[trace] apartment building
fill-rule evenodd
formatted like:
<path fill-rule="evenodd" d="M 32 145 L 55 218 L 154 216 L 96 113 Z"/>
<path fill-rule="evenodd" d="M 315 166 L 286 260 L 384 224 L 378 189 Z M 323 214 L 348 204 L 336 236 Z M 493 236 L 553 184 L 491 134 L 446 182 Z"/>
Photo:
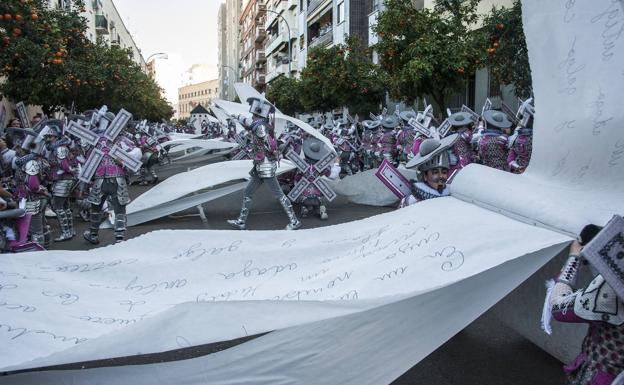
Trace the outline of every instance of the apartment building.
<path fill-rule="evenodd" d="M 236 96 L 234 85 L 240 78 L 240 55 L 241 51 L 240 38 L 240 20 L 242 9 L 242 0 L 225 0 L 220 10 L 218 20 L 219 42 L 219 70 L 220 98 L 228 100 L 233 100 Z"/>
<path fill-rule="evenodd" d="M 368 45 L 369 35 L 369 17 L 372 7 L 372 0 L 300 0 L 301 11 L 299 17 L 299 23 L 306 26 L 300 35 L 299 67 L 304 67 L 307 56 L 307 50 L 316 47 L 330 47 L 335 44 L 341 44 L 345 42 L 345 36 L 357 35 L 364 43 Z"/>
<path fill-rule="evenodd" d="M 219 98 L 219 79 L 212 80 L 180 87 L 178 90 L 178 104 L 177 109 L 178 115 L 178 119 L 188 119 L 190 116 L 193 109 L 199 105 L 203 106 L 205 109 L 209 106 L 212 99 Z"/>
<path fill-rule="evenodd" d="M 280 76 L 297 76 L 298 70 L 298 54 L 299 56 L 298 42 L 300 34 L 299 27 L 299 0 L 268 0 L 266 4 L 267 11 L 265 24 L 265 28 L 267 36 L 264 45 L 264 52 L 266 59 L 266 82 L 268 83 Z"/>
<path fill-rule="evenodd" d="M 86 0 L 84 5 L 85 11 L 82 16 L 86 18 L 87 24 L 86 36 L 94 43 L 100 37 L 110 46 L 114 46 L 130 49 L 133 60 L 145 71 L 147 70 L 145 60 L 142 55 L 130 32 L 125 25 L 113 1 L 114 0 Z M 57 8 L 64 8 L 68 6 L 67 0 L 49 0 L 49 6 Z"/>
<path fill-rule="evenodd" d="M 264 92 L 266 85 L 266 58 L 264 48 L 264 43 L 266 36 L 265 24 L 266 18 L 266 0 L 244 0 L 242 6 L 242 11 L 240 19 L 240 42 L 241 56 L 240 63 L 242 66 L 240 80 L 251 85 L 259 91 Z"/>

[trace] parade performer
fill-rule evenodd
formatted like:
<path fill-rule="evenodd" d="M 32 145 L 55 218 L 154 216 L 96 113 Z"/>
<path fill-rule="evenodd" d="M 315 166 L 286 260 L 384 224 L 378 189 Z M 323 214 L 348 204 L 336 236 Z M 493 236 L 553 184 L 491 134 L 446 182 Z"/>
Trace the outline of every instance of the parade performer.
<path fill-rule="evenodd" d="M 452 126 L 451 132 L 459 134 L 459 137 L 457 141 L 453 146 L 451 150 L 451 160 L 449 172 L 451 176 L 455 171 L 464 167 L 473 162 L 475 155 L 472 149 L 471 141 L 472 139 L 472 128 L 474 123 L 470 114 L 466 112 L 459 112 L 451 115 L 448 120 Z"/>
<path fill-rule="evenodd" d="M 448 173 L 450 166 L 450 157 L 449 150 L 459 138 L 459 134 L 453 134 L 440 140 L 436 139 L 427 139 L 422 142 L 419 152 L 406 166 L 408 168 L 416 167 L 419 173 L 419 180 L 412 183 L 412 195 L 407 196 L 402 199 L 399 207 L 404 207 L 423 200 L 442 197 L 450 195 L 449 189 L 447 185 Z"/>
<path fill-rule="evenodd" d="M 139 131 L 134 137 L 138 136 L 136 143 L 141 150 L 142 154 L 142 159 L 141 159 L 143 166 L 140 171 L 142 180 L 139 184 L 144 186 L 157 183 L 159 178 L 154 167 L 159 164 L 158 154 L 159 156 L 158 142 L 156 138 L 149 134 L 149 127 L 144 123 L 139 127 Z M 148 181 L 148 174 L 150 175 L 152 181 Z"/>
<path fill-rule="evenodd" d="M 282 206 L 288 217 L 290 223 L 286 226 L 286 230 L 294 230 L 302 226 L 297 218 L 290 200 L 284 194 L 276 178 L 277 164 L 279 160 L 279 150 L 269 118 L 275 111 L 275 107 L 267 101 L 256 98 L 250 98 L 246 100 L 250 105 L 251 119 L 247 119 L 242 116 L 238 118 L 241 123 L 250 134 L 253 148 L 253 167 L 250 172 L 251 178 L 245 190 L 241 209 L 238 218 L 234 220 L 228 220 L 229 225 L 244 231 L 252 202 L 253 195 L 262 183 L 266 183 Z"/>
<path fill-rule="evenodd" d="M 488 110 L 483 113 L 483 118 L 485 122 L 485 128 L 481 134 L 478 144 L 479 156 L 483 164 L 490 167 L 506 171 L 508 168 L 507 160 L 508 150 L 508 137 L 501 130 L 510 128 L 512 124 L 507 115 L 502 112 L 495 110 Z"/>
<path fill-rule="evenodd" d="M 89 157 L 85 163 L 80 179 L 88 181 L 93 178 L 87 201 L 90 205 L 90 228 L 83 233 L 83 237 L 92 244 L 99 244 L 98 232 L 101 219 L 102 207 L 108 197 L 115 214 L 114 228 L 115 244 L 124 240 L 126 227 L 126 206 L 130 201 L 126 168 L 136 171 L 140 168 L 141 151 L 122 132 L 125 128 L 132 115 L 123 109 L 116 115 L 110 112 L 102 113 L 104 109 L 94 113 L 91 126 L 93 131 L 97 136 L 97 141 L 89 153 Z"/>
<path fill-rule="evenodd" d="M 521 122 L 518 127 L 514 136 L 510 140 L 507 160 L 510 170 L 515 173 L 523 173 L 530 161 L 532 150 L 533 128 L 533 108 L 531 104 L 524 102 L 526 103 L 521 110 L 520 114 Z"/>
<path fill-rule="evenodd" d="M 16 156 L 14 162 L 16 186 L 16 193 L 18 200 L 26 199 L 26 203 L 25 207 L 26 213 L 32 216 L 29 230 L 30 240 L 48 249 L 50 245 L 50 231 L 44 215 L 49 193 L 45 186 L 46 182 L 46 175 L 45 170 L 47 167 L 45 160 L 39 155 L 35 153 L 31 153 L 28 149 L 19 146 L 15 148 L 16 152 Z"/>
<path fill-rule="evenodd" d="M 412 151 L 416 139 L 418 135 L 415 129 L 407 123 L 412 119 L 416 119 L 418 114 L 413 111 L 402 111 L 399 115 L 402 121 L 402 127 L 397 135 L 397 147 L 399 164 L 405 164 L 412 159 L 415 154 Z"/>
<path fill-rule="evenodd" d="M 363 165 L 363 170 L 368 170 L 373 168 L 375 164 L 374 155 L 375 150 L 374 143 L 375 137 L 378 130 L 380 126 L 380 120 L 366 120 L 362 122 L 363 131 L 360 149 L 361 154 L 361 158 Z"/>
<path fill-rule="evenodd" d="M 624 385 L 624 307 L 621 276 L 617 274 L 622 267 L 620 262 L 624 247 L 622 217 L 615 216 L 610 223 L 614 221 L 620 221 L 617 231 L 608 231 L 609 225 L 600 232 L 600 227 L 593 225 L 586 226 L 581 233 L 580 238 L 572 243 L 568 258 L 556 280 L 547 282 L 548 290 L 542 320 L 544 330 L 550 335 L 550 315 L 559 322 L 576 323 L 585 323 L 589 325 L 580 353 L 574 361 L 564 367 L 568 385 Z M 583 289 L 575 289 L 577 277 L 581 267 L 586 264 L 589 259 L 591 269 L 596 269 L 592 281 Z M 594 259 L 587 253 L 595 241 L 600 244 L 595 248 Z M 603 258 L 604 264 L 594 262 Z M 604 241 L 599 239 L 605 233 Z M 590 240 L 596 235 L 596 240 Z"/>
<path fill-rule="evenodd" d="M 46 147 L 48 154 L 48 160 L 51 170 L 52 192 L 51 206 L 59 222 L 59 226 L 61 231 L 58 237 L 54 238 L 54 242 L 66 241 L 71 239 L 75 236 L 75 232 L 73 224 L 73 214 L 70 205 L 69 199 L 76 184 L 76 170 L 74 161 L 70 149 L 72 142 L 68 137 L 62 136 L 63 124 L 61 121 L 56 120 L 46 122 L 47 131 L 45 135 Z"/>
<path fill-rule="evenodd" d="M 379 159 L 386 159 L 394 165 L 396 166 L 396 153 L 397 155 L 396 146 L 397 143 L 396 138 L 396 129 L 399 124 L 399 121 L 397 117 L 392 115 L 386 117 L 381 121 L 382 131 L 378 138 L 377 146 L 380 157 Z"/>
<path fill-rule="evenodd" d="M 334 155 L 329 155 L 329 150 L 322 141 L 313 137 L 309 137 L 303 143 L 303 147 L 304 159 L 299 158 L 296 154 L 290 154 L 295 164 L 302 163 L 305 167 L 298 168 L 293 181 L 294 187 L 290 191 L 297 196 L 289 196 L 293 202 L 301 203 L 301 216 L 306 217 L 315 212 L 318 208 L 318 214 L 321 220 L 328 220 L 327 207 L 326 202 L 334 198 L 335 194 L 328 185 L 322 182 L 319 178 L 325 176 L 334 181 L 339 176 L 341 169 L 340 165 L 333 163 L 337 157 Z M 302 179 L 307 179 L 301 189 L 297 188 Z"/>

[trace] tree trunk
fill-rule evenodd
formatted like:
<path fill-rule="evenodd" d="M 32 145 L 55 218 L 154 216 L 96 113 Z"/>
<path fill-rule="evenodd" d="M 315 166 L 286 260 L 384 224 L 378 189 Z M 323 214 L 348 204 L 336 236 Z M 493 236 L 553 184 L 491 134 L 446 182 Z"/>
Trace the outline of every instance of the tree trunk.
<path fill-rule="evenodd" d="M 445 115 L 446 111 L 446 107 L 444 93 L 445 95 L 444 90 L 432 90 L 431 94 L 434 100 L 441 110 L 441 115 Z"/>

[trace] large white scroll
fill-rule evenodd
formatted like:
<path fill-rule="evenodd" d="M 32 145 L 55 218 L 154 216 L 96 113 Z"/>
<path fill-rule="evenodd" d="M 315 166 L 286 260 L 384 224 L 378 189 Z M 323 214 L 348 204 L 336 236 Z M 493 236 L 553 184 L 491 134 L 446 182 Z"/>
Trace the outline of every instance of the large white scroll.
<path fill-rule="evenodd" d="M 522 223 L 452 198 L 428 201 L 420 205 L 352 223 L 297 232 L 275 231 L 157 231 L 115 246 L 80 252 L 55 251 L 25 254 L 0 260 L 1 296 L 6 304 L 2 310 L 0 361 L 3 369 L 16 369 L 176 349 L 182 341 L 191 345 L 227 340 L 360 311 L 445 287 L 514 259 L 566 241 L 568 237 Z M 486 248 L 474 239 L 494 228 L 500 236 L 488 240 Z M 455 214 L 452 223 L 438 213 L 447 209 Z M 523 234 L 527 241 L 517 242 L 517 234 Z M 200 319 L 206 322 L 205 327 L 197 327 Z M 292 301 L 298 305 L 281 305 Z"/>

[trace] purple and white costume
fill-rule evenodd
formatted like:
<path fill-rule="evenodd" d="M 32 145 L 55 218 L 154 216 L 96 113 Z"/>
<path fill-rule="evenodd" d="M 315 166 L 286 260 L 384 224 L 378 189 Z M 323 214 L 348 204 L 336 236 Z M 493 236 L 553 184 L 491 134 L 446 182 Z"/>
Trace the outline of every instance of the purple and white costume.
<path fill-rule="evenodd" d="M 507 162 L 511 171 L 520 173 L 524 171 L 529 164 L 532 152 L 532 129 L 519 129 L 518 134 L 513 141 L 510 146 L 507 158 Z"/>
<path fill-rule="evenodd" d="M 251 178 L 244 191 L 242 206 L 238 218 L 234 220 L 228 220 L 229 225 L 244 231 L 251 206 L 253 194 L 265 182 L 282 206 L 289 219 L 286 229 L 291 230 L 298 229 L 301 225 L 296 216 L 290 201 L 283 192 L 276 177 L 277 163 L 280 158 L 279 148 L 269 121 L 269 116 L 274 113 L 275 107 L 267 101 L 249 97 L 250 111 L 254 115 L 253 119 L 246 119 L 242 116 L 238 119 L 251 136 L 253 167 L 250 172 Z"/>
<path fill-rule="evenodd" d="M 586 288 L 579 290 L 574 289 L 581 260 L 578 255 L 570 255 L 550 293 L 548 299 L 553 318 L 561 322 L 582 323 L 590 324 L 587 333 L 583 342 L 581 352 L 573 362 L 565 366 L 564 370 L 568 376 L 568 385 L 612 385 L 614 381 L 624 370 L 624 304 L 613 289 L 604 279 L 602 275 L 597 275 Z"/>

